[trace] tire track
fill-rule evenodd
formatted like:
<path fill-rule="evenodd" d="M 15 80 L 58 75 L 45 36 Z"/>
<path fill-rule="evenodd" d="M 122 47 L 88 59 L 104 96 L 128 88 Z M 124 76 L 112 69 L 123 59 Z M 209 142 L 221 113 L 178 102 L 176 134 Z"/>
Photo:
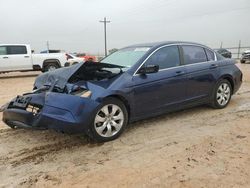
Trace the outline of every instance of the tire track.
<path fill-rule="evenodd" d="M 76 148 L 82 147 L 88 144 L 87 139 L 86 140 L 78 138 L 71 138 L 69 139 L 63 140 L 58 142 L 34 147 L 30 149 L 28 148 L 23 149 L 19 151 L 20 152 L 11 156 L 12 155 L 10 155 L 3 157 L 0 158 L 0 163 L 1 163 L 5 164 L 3 165 L 10 164 L 14 167 L 28 163 L 32 162 L 36 164 L 38 164 L 44 161 L 46 157 L 49 157 L 59 153 L 60 151 L 65 150 L 72 150 Z"/>

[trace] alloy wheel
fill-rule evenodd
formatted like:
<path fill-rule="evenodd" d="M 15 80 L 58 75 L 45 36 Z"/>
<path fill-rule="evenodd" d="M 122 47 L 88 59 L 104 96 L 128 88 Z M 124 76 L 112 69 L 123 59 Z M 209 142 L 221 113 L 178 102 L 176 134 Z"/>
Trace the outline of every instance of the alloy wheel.
<path fill-rule="evenodd" d="M 94 127 L 96 131 L 100 136 L 105 137 L 111 137 L 117 134 L 121 129 L 123 125 L 124 121 L 124 114 L 120 107 L 118 105 L 112 104 L 107 104 L 100 109 L 96 115 L 94 122 Z"/>
<path fill-rule="evenodd" d="M 231 94 L 230 85 L 229 87 L 228 83 L 222 83 L 218 88 L 216 96 L 217 101 L 220 106 L 224 106 L 229 102 Z"/>

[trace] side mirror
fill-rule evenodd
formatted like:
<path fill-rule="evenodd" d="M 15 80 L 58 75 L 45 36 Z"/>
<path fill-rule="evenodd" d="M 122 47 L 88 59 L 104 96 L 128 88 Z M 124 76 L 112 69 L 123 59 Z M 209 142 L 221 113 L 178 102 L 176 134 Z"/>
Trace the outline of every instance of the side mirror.
<path fill-rule="evenodd" d="M 146 74 L 155 73 L 159 71 L 159 65 L 146 65 L 148 66 L 143 66 L 139 69 L 138 73 L 141 74 Z"/>

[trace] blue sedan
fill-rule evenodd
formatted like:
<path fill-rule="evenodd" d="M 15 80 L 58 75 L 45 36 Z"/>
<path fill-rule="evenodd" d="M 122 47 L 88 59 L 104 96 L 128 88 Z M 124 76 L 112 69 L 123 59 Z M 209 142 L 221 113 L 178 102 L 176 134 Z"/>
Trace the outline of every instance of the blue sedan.
<path fill-rule="evenodd" d="M 122 134 L 128 123 L 159 115 L 165 113 L 203 104 L 208 104 L 215 108 L 220 109 L 227 106 L 233 94 L 240 88 L 242 81 L 242 73 L 235 64 L 235 60 L 224 58 L 211 49 L 201 44 L 185 42 L 161 42 L 136 45 L 123 48 L 105 58 L 100 63 L 87 62 L 49 72 L 38 76 L 34 84 L 34 89 L 31 93 L 26 93 L 15 98 L 1 108 L 3 112 L 3 121 L 12 128 L 23 127 L 21 128 L 54 129 L 61 132 L 74 133 L 85 133 L 93 139 L 100 142 L 113 140 Z"/>

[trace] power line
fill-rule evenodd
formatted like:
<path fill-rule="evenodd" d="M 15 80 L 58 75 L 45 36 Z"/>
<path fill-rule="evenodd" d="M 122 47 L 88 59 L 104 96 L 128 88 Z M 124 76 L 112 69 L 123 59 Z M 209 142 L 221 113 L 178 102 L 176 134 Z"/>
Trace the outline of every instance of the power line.
<path fill-rule="evenodd" d="M 104 23 L 104 36 L 105 50 L 105 58 L 107 55 L 107 42 L 106 29 L 106 24 L 111 22 L 109 21 L 108 20 L 107 22 L 106 17 L 103 18 L 105 19 L 98 22 Z"/>

